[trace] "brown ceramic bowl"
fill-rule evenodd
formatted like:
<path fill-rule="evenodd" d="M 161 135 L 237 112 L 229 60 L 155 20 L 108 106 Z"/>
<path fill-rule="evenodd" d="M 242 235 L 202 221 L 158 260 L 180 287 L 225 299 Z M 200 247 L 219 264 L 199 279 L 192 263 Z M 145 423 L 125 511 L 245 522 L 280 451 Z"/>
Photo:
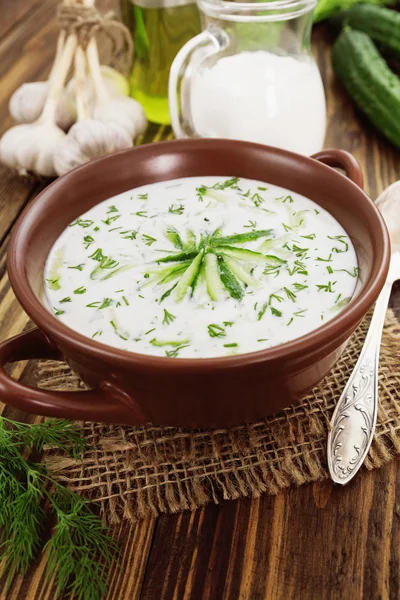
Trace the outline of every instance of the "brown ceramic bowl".
<path fill-rule="evenodd" d="M 88 163 L 52 183 L 26 208 L 14 231 L 8 253 L 8 270 L 12 286 L 19 301 L 38 328 L 11 339 L 0 345 L 0 399 L 24 411 L 50 416 L 139 425 L 149 421 L 159 424 L 194 427 L 228 426 L 258 419 L 290 405 L 325 376 L 341 355 L 350 336 L 378 296 L 387 274 L 389 258 L 389 238 L 383 219 L 373 203 L 361 189 L 362 177 L 358 164 L 350 154 L 337 150 L 328 150 L 308 158 L 273 148 L 244 142 L 205 139 L 168 142 L 133 149 Z M 309 334 L 274 348 L 236 356 L 204 359 L 177 359 L 132 353 L 103 345 L 68 328 L 42 305 L 40 299 L 45 261 L 54 242 L 69 223 L 96 204 L 120 192 L 154 182 L 189 176 L 237 176 L 265 181 L 305 195 L 329 211 L 342 225 L 350 236 L 357 252 L 360 272 L 360 284 L 352 301 L 338 316 Z M 6 363 L 31 358 L 65 359 L 93 390 L 78 392 L 59 392 L 34 389 L 12 380 L 3 368 Z M 323 163 L 344 169 L 346 177 Z"/>

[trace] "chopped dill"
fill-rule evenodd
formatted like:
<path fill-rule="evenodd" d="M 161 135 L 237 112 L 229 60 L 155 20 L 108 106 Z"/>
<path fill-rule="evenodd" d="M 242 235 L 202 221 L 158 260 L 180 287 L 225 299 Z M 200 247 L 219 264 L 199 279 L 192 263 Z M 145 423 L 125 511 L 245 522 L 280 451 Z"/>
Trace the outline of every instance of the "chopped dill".
<path fill-rule="evenodd" d="M 211 338 L 212 337 L 224 337 L 226 334 L 225 329 L 217 324 L 211 324 L 206 328 L 208 328 L 208 332 Z"/>
<path fill-rule="evenodd" d="M 171 313 L 166 310 L 168 309 L 164 309 L 164 314 L 162 322 L 164 325 L 168 325 L 174 321 L 176 317 L 176 316 Z"/>
<path fill-rule="evenodd" d="M 94 221 L 89 219 L 79 219 L 69 225 L 69 227 L 72 227 L 77 225 L 84 228 L 87 228 L 93 225 Z"/>
<path fill-rule="evenodd" d="M 150 246 L 155 242 L 157 241 L 157 239 L 152 237 L 153 236 L 146 235 L 148 234 L 143 234 L 142 237 L 143 242 L 144 240 L 145 245 Z"/>
<path fill-rule="evenodd" d="M 337 283 L 336 281 L 334 282 L 329 281 L 328 284 L 321 284 L 316 286 L 318 289 L 318 291 L 322 291 L 332 293 L 334 292 L 333 286 Z"/>
<path fill-rule="evenodd" d="M 169 213 L 177 215 L 182 215 L 184 211 L 184 206 L 183 204 L 177 205 L 173 204 L 169 206 L 168 211 Z"/>

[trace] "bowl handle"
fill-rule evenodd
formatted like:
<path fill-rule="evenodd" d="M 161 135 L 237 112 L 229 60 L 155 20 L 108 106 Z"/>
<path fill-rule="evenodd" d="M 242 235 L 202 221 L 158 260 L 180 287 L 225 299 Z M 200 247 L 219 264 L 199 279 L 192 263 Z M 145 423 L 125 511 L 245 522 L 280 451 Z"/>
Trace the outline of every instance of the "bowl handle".
<path fill-rule="evenodd" d="M 41 358 L 58 360 L 62 360 L 62 354 L 40 330 L 36 328 L 11 338 L 0 344 L 0 399 L 22 411 L 53 417 L 114 423 L 141 425 L 149 420 L 143 413 L 138 405 L 112 384 L 107 382 L 102 383 L 99 388 L 88 391 L 59 392 L 34 388 L 23 384 L 11 378 L 3 368 L 7 363 L 24 360 Z"/>
<path fill-rule="evenodd" d="M 357 186 L 363 189 L 363 176 L 361 168 L 359 164 L 352 154 L 346 151 L 338 149 L 327 149 L 310 156 L 312 158 L 321 162 L 331 167 L 340 168 L 344 170 L 348 178 L 352 180 Z"/>

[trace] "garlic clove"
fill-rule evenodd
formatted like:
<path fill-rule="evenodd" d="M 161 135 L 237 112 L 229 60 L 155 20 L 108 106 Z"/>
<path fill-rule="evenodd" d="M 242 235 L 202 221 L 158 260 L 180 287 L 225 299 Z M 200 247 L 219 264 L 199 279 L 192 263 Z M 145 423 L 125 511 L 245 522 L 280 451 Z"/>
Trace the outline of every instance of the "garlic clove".
<path fill-rule="evenodd" d="M 58 127 L 55 124 L 35 122 L 36 123 L 21 124 L 11 128 L 4 134 L 0 141 L 0 161 L 9 167 L 17 170 L 19 174 L 25 175 L 31 172 L 44 177 L 52 177 L 56 175 L 53 162 L 54 154 L 60 145 L 66 134 Z"/>
<path fill-rule="evenodd" d="M 94 118 L 106 123 L 113 123 L 119 126 L 127 132 L 132 139 L 136 139 L 140 135 L 146 130 L 147 124 L 146 116 L 142 107 L 136 100 L 128 97 L 118 96 L 97 105 L 94 110 Z"/>
<path fill-rule="evenodd" d="M 12 95 L 9 102 L 9 111 L 14 120 L 20 123 L 30 123 L 38 119 L 42 111 L 48 92 L 48 82 L 31 82 L 21 85 Z"/>
<path fill-rule="evenodd" d="M 80 121 L 72 126 L 68 134 L 56 153 L 54 159 L 55 168 L 58 174 L 62 175 L 79 166 L 95 158 L 109 154 L 132 147 L 132 139 L 123 129 L 116 125 L 111 123 L 105 123 L 92 119 L 89 119 Z"/>

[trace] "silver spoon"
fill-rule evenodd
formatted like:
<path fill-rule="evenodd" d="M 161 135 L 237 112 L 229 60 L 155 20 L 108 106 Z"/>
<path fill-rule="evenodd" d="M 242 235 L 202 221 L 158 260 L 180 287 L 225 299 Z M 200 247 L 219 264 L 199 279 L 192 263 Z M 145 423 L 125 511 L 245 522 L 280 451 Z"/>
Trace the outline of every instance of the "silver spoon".
<path fill-rule="evenodd" d="M 372 442 L 376 423 L 378 402 L 378 372 L 380 348 L 383 327 L 393 283 L 400 278 L 400 181 L 397 181 L 386 189 L 379 197 L 376 203 L 384 217 L 389 231 L 391 242 L 391 259 L 388 277 L 376 303 L 369 329 L 360 356 L 339 400 L 332 417 L 330 431 L 328 437 L 328 450 L 327 454 L 330 476 L 334 482 L 344 485 L 352 479 L 363 463 Z"/>

